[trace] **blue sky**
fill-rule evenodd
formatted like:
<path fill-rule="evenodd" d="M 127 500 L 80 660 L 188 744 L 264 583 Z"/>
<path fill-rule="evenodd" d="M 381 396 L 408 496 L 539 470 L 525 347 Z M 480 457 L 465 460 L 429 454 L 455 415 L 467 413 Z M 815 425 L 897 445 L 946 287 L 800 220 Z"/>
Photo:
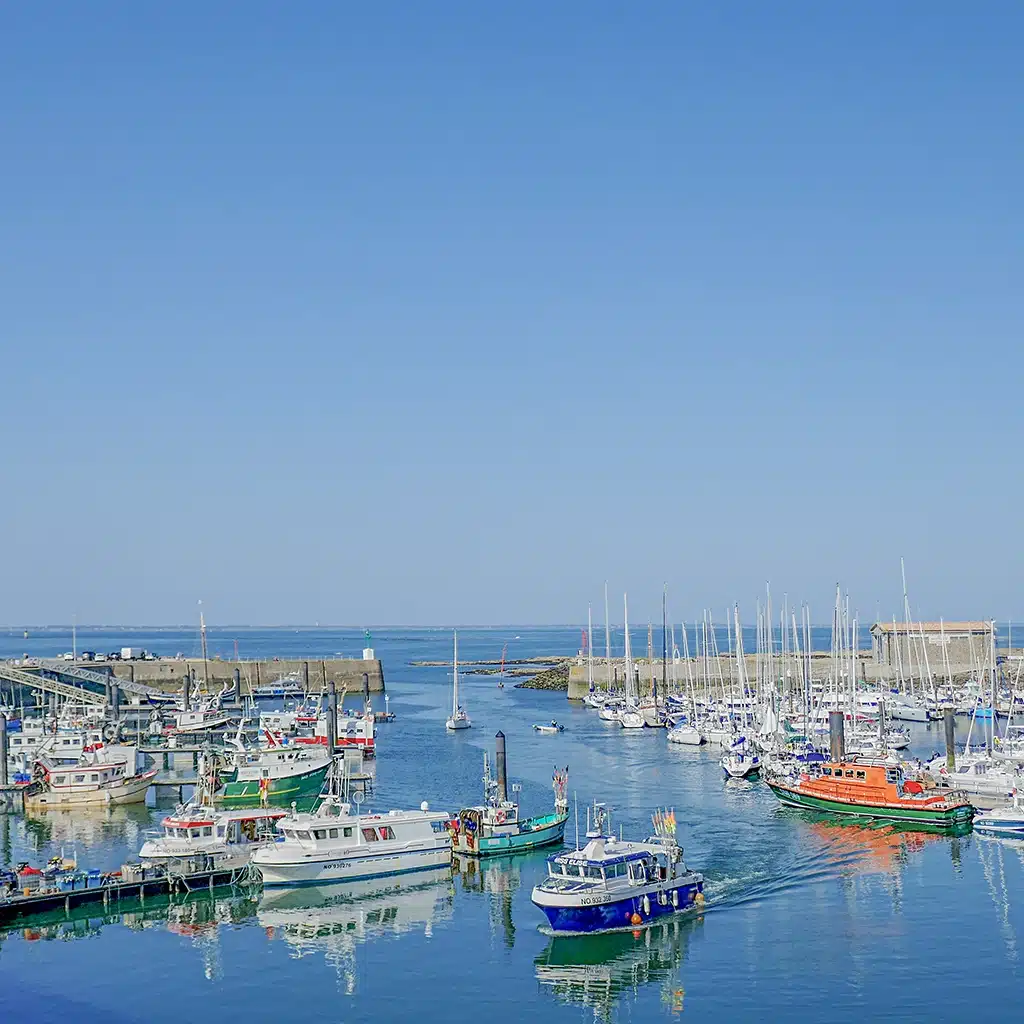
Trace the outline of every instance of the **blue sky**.
<path fill-rule="evenodd" d="M 615 596 L 628 588 L 638 621 L 658 613 L 666 579 L 677 619 L 738 601 L 750 611 L 766 580 L 828 621 L 837 579 L 866 616 L 900 611 L 899 557 L 906 557 L 915 612 L 929 616 L 1024 617 L 1019 540 L 1022 216 L 1024 169 L 1024 9 L 1018 3 L 699 4 L 9 4 L 0 16 L 4 215 L 0 223 L 4 578 L 0 622 L 191 622 L 200 597 L 212 622 L 562 622 L 582 619 L 608 578 Z"/>

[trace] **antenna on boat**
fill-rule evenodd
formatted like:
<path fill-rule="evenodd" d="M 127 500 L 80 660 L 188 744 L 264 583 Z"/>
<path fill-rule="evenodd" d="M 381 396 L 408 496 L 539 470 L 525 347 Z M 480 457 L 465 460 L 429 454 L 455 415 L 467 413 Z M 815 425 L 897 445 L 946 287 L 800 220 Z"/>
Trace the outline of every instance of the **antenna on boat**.
<path fill-rule="evenodd" d="M 576 849 L 579 850 L 579 833 L 578 810 L 578 803 L 576 793 L 574 790 L 574 812 L 575 822 L 576 844 Z"/>

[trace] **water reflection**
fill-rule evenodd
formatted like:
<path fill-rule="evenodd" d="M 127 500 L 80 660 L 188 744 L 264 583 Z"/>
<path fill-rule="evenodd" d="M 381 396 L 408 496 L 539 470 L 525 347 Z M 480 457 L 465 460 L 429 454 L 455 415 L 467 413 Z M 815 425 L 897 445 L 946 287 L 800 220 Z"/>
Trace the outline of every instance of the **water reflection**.
<path fill-rule="evenodd" d="M 612 1020 L 616 1004 L 624 998 L 636 996 L 641 986 L 660 984 L 662 1002 L 670 1013 L 677 1014 L 683 1011 L 685 993 L 680 971 L 691 937 L 703 925 L 703 917 L 686 916 L 659 923 L 635 932 L 619 932 L 577 937 L 554 937 L 534 962 L 538 982 L 560 1002 L 590 1007 L 599 1020 Z"/>
<path fill-rule="evenodd" d="M 490 899 L 490 920 L 492 933 L 501 934 L 504 944 L 509 948 L 514 947 L 516 930 L 512 911 L 515 895 L 525 882 L 532 889 L 533 884 L 546 873 L 546 859 L 550 851 L 543 850 L 507 857 L 474 858 L 456 854 L 454 859 L 455 869 L 463 891 L 489 895 Z"/>
<path fill-rule="evenodd" d="M 344 991 L 350 995 L 356 990 L 357 976 L 355 953 L 360 944 L 376 937 L 395 936 L 415 930 L 430 938 L 435 923 L 451 919 L 454 896 L 451 868 L 445 867 L 409 875 L 316 887 L 265 891 L 258 907 L 258 919 L 269 939 L 281 939 L 290 946 L 290 955 L 295 958 L 322 953 L 327 963 L 335 968 Z"/>

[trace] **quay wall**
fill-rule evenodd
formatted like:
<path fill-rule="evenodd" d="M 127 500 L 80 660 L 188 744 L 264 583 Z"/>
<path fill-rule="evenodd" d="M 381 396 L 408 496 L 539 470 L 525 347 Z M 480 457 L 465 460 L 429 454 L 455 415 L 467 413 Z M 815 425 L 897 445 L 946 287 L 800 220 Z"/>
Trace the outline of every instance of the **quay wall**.
<path fill-rule="evenodd" d="M 891 683 L 898 679 L 897 667 L 874 662 L 871 652 L 865 651 L 856 663 L 857 681 L 868 683 Z M 703 661 L 691 658 L 688 666 L 685 658 L 669 664 L 667 673 L 670 687 L 674 670 L 677 689 L 684 689 L 691 674 L 696 685 L 702 686 Z M 576 657 L 569 666 L 568 698 L 572 700 L 582 699 L 588 691 L 587 659 Z M 634 661 L 634 667 L 639 671 L 641 695 L 651 692 L 652 672 L 660 685 L 662 677 L 662 663 L 659 657 L 650 662 L 645 659 Z M 832 672 L 832 658 L 828 652 L 815 652 L 810 659 L 812 681 L 825 681 Z M 737 685 L 738 667 L 736 657 L 723 655 L 721 659 L 721 672 L 727 688 Z M 594 684 L 599 688 L 606 688 L 608 675 L 607 659 L 594 657 Z M 612 687 L 621 688 L 624 681 L 624 663 L 622 659 L 611 658 Z M 969 666 L 950 665 L 954 681 L 962 682 L 977 675 Z M 749 654 L 744 657 L 746 679 L 752 683 L 756 678 L 757 656 Z M 943 665 L 930 666 L 937 685 L 941 686 L 945 681 Z M 720 689 L 718 670 L 713 660 L 711 666 L 711 684 L 713 692 Z M 789 667 L 794 688 L 800 688 L 799 670 L 792 660 Z M 1017 669 L 1004 664 L 1000 670 L 1012 680 Z M 914 686 L 922 685 L 921 673 L 914 672 Z M 781 659 L 777 659 L 778 671 L 785 672 Z M 904 669 L 903 679 L 909 678 L 909 673 Z M 1012 655 L 1019 658 L 1020 652 L 1015 650 Z"/>
<path fill-rule="evenodd" d="M 205 665 L 202 658 L 163 658 L 150 661 L 113 661 L 104 664 L 119 678 L 170 691 L 180 690 L 186 674 L 193 671 L 196 680 L 201 681 L 206 676 L 208 689 L 234 681 L 236 668 L 241 678 L 243 696 L 252 687 L 269 684 L 284 676 L 294 677 L 317 693 L 325 683 L 334 682 L 339 690 L 344 687 L 349 694 L 362 693 L 364 673 L 368 676 L 370 692 L 382 693 L 386 687 L 381 659 L 323 658 L 310 658 L 269 659 L 236 662 L 210 658 Z"/>

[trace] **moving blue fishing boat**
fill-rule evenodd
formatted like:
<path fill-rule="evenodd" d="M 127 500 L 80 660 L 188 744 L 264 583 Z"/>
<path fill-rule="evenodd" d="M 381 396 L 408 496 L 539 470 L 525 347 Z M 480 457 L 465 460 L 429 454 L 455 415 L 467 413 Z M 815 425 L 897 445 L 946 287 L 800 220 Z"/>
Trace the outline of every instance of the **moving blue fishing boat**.
<path fill-rule="evenodd" d="M 568 815 L 567 788 L 568 769 L 560 770 L 556 768 L 553 777 L 555 808 L 553 813 L 521 819 L 518 802 L 508 799 L 504 734 L 499 731 L 496 735 L 496 757 L 497 779 L 491 777 L 488 755 L 484 753 L 484 804 L 462 809 L 452 824 L 453 852 L 477 856 L 486 856 L 521 852 L 564 841 L 564 830 Z M 512 786 L 513 791 L 518 793 L 518 786 Z"/>
<path fill-rule="evenodd" d="M 587 843 L 583 848 L 549 858 L 547 878 L 533 889 L 531 900 L 544 912 L 553 931 L 564 933 L 585 933 L 640 926 L 660 917 L 703 905 L 703 875 L 686 869 L 682 849 L 676 842 L 676 823 L 674 811 L 657 812 L 652 818 L 655 834 L 643 842 L 618 840 L 609 828 L 606 835 L 607 811 L 603 804 L 594 803 L 592 828 L 588 815 Z"/>

